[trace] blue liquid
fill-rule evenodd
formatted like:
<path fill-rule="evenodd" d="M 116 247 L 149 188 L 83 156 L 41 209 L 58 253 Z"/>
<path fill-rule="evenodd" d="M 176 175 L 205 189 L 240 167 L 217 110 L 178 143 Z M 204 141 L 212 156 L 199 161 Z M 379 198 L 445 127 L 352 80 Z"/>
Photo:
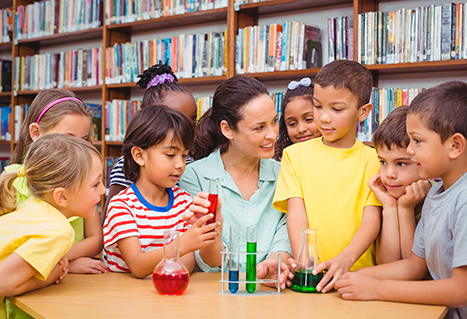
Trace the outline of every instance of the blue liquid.
<path fill-rule="evenodd" d="M 246 276 L 246 280 L 249 281 L 255 281 L 256 279 L 256 255 L 254 254 L 247 254 Z M 252 253 L 256 253 L 257 251 L 257 243 L 255 242 L 247 242 L 247 252 Z M 247 283 L 246 285 L 246 289 L 248 293 L 252 293 L 254 292 L 256 288 L 256 284 L 254 283 Z"/>
<path fill-rule="evenodd" d="M 230 270 L 229 273 L 229 281 L 237 281 L 238 283 L 239 277 L 239 270 Z M 229 289 L 231 293 L 235 293 L 238 291 L 239 285 L 240 284 L 236 283 L 229 282 Z"/>

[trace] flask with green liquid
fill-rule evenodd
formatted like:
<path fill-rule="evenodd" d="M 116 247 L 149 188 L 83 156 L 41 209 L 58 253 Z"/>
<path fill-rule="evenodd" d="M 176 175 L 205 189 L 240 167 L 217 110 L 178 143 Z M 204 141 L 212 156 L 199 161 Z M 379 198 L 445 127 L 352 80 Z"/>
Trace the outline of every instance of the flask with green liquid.
<path fill-rule="evenodd" d="M 302 229 L 302 242 L 298 259 L 298 264 L 292 283 L 291 289 L 297 292 L 312 293 L 317 292 L 316 287 L 317 285 L 323 277 L 323 273 L 321 272 L 316 275 L 312 274 L 313 269 L 320 263 L 317 244 L 317 231 L 314 229 Z"/>

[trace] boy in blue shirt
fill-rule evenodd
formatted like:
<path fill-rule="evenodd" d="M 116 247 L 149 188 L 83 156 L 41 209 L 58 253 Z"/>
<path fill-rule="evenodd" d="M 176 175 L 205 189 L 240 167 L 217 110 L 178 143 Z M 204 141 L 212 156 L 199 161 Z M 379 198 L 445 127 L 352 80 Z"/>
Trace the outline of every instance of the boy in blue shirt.
<path fill-rule="evenodd" d="M 467 318 L 467 224 L 467 90 L 467 83 L 453 80 L 422 92 L 413 101 L 409 108 L 407 119 L 407 132 L 410 138 L 410 143 L 407 150 L 417 164 L 420 176 L 424 179 L 440 177 L 442 182 L 435 184 L 428 193 L 422 211 L 422 217 L 417 227 L 411 256 L 406 259 L 345 274 L 336 282 L 336 287 L 344 299 L 365 300 L 382 300 L 451 306 L 447 318 Z M 428 270 L 435 281 L 412 281 L 422 279 Z"/>

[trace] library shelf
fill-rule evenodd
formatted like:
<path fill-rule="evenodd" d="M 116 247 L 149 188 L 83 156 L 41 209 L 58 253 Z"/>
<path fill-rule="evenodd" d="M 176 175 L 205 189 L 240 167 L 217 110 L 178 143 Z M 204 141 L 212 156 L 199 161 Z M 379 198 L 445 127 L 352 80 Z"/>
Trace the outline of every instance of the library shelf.
<path fill-rule="evenodd" d="M 105 141 L 106 146 L 114 146 L 121 147 L 123 143 L 122 141 Z"/>
<path fill-rule="evenodd" d="M 226 79 L 227 79 L 227 76 L 223 75 L 224 76 L 210 76 L 206 77 L 190 78 L 184 78 L 178 79 L 178 82 L 183 84 L 187 86 L 192 85 L 197 85 L 201 84 L 205 85 L 214 84 L 219 84 Z M 107 84 L 106 87 L 108 89 L 131 88 L 136 87 L 136 82 L 129 82 L 127 83 Z"/>
<path fill-rule="evenodd" d="M 319 72 L 320 68 L 314 68 L 310 69 L 299 70 L 277 71 L 273 72 L 251 73 L 246 73 L 242 75 L 256 78 L 261 81 L 276 80 L 296 80 L 305 77 L 313 77 Z"/>
<path fill-rule="evenodd" d="M 83 30 L 78 31 L 63 33 L 59 33 L 42 37 L 33 38 L 29 39 L 24 39 L 15 41 L 15 44 L 19 45 L 23 45 L 33 47 L 38 47 L 50 45 L 68 43 L 70 39 L 74 42 L 85 40 L 96 39 L 102 38 L 103 32 L 103 27 L 99 27 Z"/>
<path fill-rule="evenodd" d="M 99 86 L 95 86 L 85 87 L 87 86 L 81 87 L 69 87 L 63 88 L 70 91 L 75 92 L 87 93 L 94 92 L 98 92 L 102 90 L 102 86 L 100 84 Z M 41 90 L 36 90 L 32 91 L 17 91 L 16 94 L 18 96 L 23 96 L 34 95 L 38 94 Z"/>
<path fill-rule="evenodd" d="M 11 141 L 4 140 L 0 140 L 0 145 L 7 144 L 5 145 L 10 145 L 11 143 Z"/>
<path fill-rule="evenodd" d="M 125 33 L 131 33 L 147 31 L 152 31 L 156 29 L 162 29 L 183 26 L 202 24 L 220 21 L 227 21 L 227 7 L 223 8 L 199 11 L 188 13 L 144 20 L 127 23 L 115 24 L 107 25 L 107 30 L 112 31 L 117 31 Z"/>
<path fill-rule="evenodd" d="M 11 51 L 12 49 L 12 43 L 11 41 L 9 42 L 4 42 L 0 43 L 0 52 L 4 52 Z"/>
<path fill-rule="evenodd" d="M 3 99 L 7 98 L 11 98 L 11 96 L 12 92 L 0 92 L 0 98 Z"/>
<path fill-rule="evenodd" d="M 307 9 L 320 8 L 333 6 L 345 4 L 351 4 L 354 2 L 351 0 L 317 0 L 313 1 L 309 0 L 272 0 L 270 1 L 266 1 L 254 3 L 240 5 L 236 11 L 247 14 L 252 16 L 263 15 L 293 11 Z"/>
<path fill-rule="evenodd" d="M 386 64 L 365 65 L 368 69 L 374 73 L 381 74 L 400 74 L 404 73 L 427 72 L 435 72 L 450 71 L 467 70 L 467 59 L 454 59 L 452 60 L 434 61 L 418 62 L 408 63 Z"/>

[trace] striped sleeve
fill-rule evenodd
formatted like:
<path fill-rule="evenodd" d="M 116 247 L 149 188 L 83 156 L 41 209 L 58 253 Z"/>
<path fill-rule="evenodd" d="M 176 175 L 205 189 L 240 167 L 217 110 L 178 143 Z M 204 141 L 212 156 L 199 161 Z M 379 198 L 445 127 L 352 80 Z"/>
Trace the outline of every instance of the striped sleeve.
<path fill-rule="evenodd" d="M 123 197 L 126 194 L 122 194 L 122 196 L 114 197 L 109 204 L 108 212 L 106 218 L 103 228 L 104 242 L 104 247 L 108 247 L 114 244 L 119 240 L 125 238 L 134 236 L 138 237 L 139 235 L 137 224 L 134 216 L 130 208 Z"/>

